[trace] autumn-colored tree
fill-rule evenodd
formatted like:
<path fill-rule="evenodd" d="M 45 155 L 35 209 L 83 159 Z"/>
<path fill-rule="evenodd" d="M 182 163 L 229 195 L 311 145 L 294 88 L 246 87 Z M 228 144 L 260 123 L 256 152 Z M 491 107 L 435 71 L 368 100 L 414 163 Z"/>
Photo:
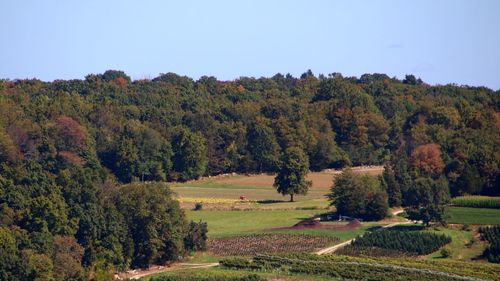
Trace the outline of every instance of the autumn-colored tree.
<path fill-rule="evenodd" d="M 118 77 L 114 79 L 113 82 L 114 83 L 121 88 L 123 88 L 127 86 L 128 82 L 125 78 L 121 77 Z"/>
<path fill-rule="evenodd" d="M 426 145 L 421 145 L 417 147 L 412 151 L 410 159 L 411 165 L 419 169 L 428 173 L 441 173 L 444 167 L 444 163 L 441 157 L 441 153 L 438 145 L 434 144 L 424 144 Z"/>
<path fill-rule="evenodd" d="M 59 116 L 55 121 L 55 129 L 57 136 L 60 141 L 59 146 L 58 144 L 60 150 L 66 150 L 71 151 L 84 149 L 86 146 L 86 132 L 85 128 L 72 118 L 67 116 Z"/>

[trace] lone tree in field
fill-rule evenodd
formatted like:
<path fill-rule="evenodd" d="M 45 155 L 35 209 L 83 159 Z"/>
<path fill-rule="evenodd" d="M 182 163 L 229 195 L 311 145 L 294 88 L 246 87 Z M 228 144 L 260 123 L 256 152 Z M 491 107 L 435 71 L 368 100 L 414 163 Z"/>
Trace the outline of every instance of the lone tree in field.
<path fill-rule="evenodd" d="M 303 195 L 307 194 L 309 188 L 312 184 L 312 182 L 305 179 L 306 176 L 309 170 L 308 158 L 302 149 L 297 147 L 291 147 L 286 150 L 282 158 L 281 166 L 274 182 L 274 187 L 276 187 L 278 192 L 284 195 L 290 195 L 290 202 L 294 202 L 294 194 L 298 194 Z"/>

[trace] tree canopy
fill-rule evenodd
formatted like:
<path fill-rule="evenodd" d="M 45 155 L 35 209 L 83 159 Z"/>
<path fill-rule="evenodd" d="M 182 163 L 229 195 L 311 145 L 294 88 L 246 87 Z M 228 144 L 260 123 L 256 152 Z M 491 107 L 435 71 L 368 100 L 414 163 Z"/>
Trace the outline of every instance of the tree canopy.
<path fill-rule="evenodd" d="M 450 195 L 473 194 L 500 196 L 500 92 L 483 87 L 448 85 L 431 86 L 411 74 L 401 80 L 382 74 L 365 74 L 360 77 L 344 77 L 338 73 L 316 76 L 310 70 L 300 77 L 279 73 L 270 78 L 241 77 L 231 81 L 221 81 L 205 75 L 198 80 L 168 72 L 152 79 L 133 80 L 123 71 L 109 70 L 101 74 L 90 74 L 82 80 L 59 80 L 44 82 L 36 79 L 0 80 L 0 235 L 0 279 L 13 280 L 81 278 L 79 264 L 94 276 L 108 276 L 113 270 L 171 259 L 190 248 L 202 250 L 205 225 L 188 225 L 173 199 L 157 196 L 167 205 L 156 210 L 135 206 L 152 217 L 174 222 L 171 226 L 147 224 L 149 229 L 138 229 L 136 225 L 148 219 L 137 214 L 129 218 L 123 206 L 129 199 L 128 187 L 120 186 L 142 182 L 184 181 L 225 173 L 281 172 L 276 186 L 286 194 L 301 194 L 308 185 L 303 176 L 310 169 L 342 168 L 352 165 L 377 165 L 389 163 L 382 180 L 347 175 L 335 183 L 345 187 L 332 197 L 340 211 L 374 219 L 382 216 L 387 203 L 394 207 L 400 204 L 427 221 L 444 221 L 443 209 Z M 134 191 L 141 200 L 153 200 L 152 194 L 165 188 L 158 186 Z M 166 237 L 159 232 L 161 227 L 175 232 L 176 237 Z M 355 203 L 342 202 L 339 198 L 358 198 L 362 199 Z M 138 252 L 136 245 L 147 245 L 147 252 Z M 355 187 L 352 192 L 347 189 L 352 183 Z"/>

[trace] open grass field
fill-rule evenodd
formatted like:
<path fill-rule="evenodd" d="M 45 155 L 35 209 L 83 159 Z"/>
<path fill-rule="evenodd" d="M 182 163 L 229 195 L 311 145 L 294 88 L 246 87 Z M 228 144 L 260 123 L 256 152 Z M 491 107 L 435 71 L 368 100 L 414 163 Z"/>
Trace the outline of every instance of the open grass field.
<path fill-rule="evenodd" d="M 471 208 L 461 207 L 449 207 L 447 213 L 450 217 L 448 223 L 459 224 L 481 225 L 494 224 L 500 224 L 500 209 Z"/>
<path fill-rule="evenodd" d="M 289 197 L 278 194 L 273 186 L 275 175 L 262 174 L 252 175 L 230 175 L 208 178 L 204 178 L 200 180 L 183 183 L 176 183 L 172 185 L 172 189 L 177 193 L 179 200 L 184 208 L 189 209 L 194 207 L 195 202 L 202 202 L 205 208 L 213 209 L 287 209 L 308 208 L 323 209 L 328 208 L 328 203 L 324 195 L 328 194 L 333 183 L 334 176 L 339 174 L 339 171 L 331 170 L 320 172 L 310 172 L 307 177 L 313 183 L 307 195 L 303 196 L 299 195 L 295 196 L 296 202 L 288 202 Z M 357 167 L 353 168 L 354 173 L 359 173 L 375 175 L 382 173 L 384 167 L 378 166 L 371 167 Z M 247 200 L 244 202 L 239 201 L 240 196 L 245 196 Z"/>
<path fill-rule="evenodd" d="M 301 220 L 311 217 L 319 213 L 315 210 L 262 210 L 240 211 L 226 211 L 218 210 L 216 211 L 186 211 L 188 219 L 196 221 L 202 220 L 208 223 L 209 229 L 208 235 L 210 238 L 219 237 L 223 237 L 265 232 L 271 228 L 280 227 L 287 227 L 293 225 Z"/>
<path fill-rule="evenodd" d="M 302 220 L 318 214 L 317 210 L 266 210 L 234 211 L 213 210 L 209 211 L 186 211 L 188 219 L 196 221 L 202 220 L 208 223 L 208 238 L 220 238 L 256 234 L 270 233 L 275 234 L 286 234 L 307 235 L 333 237 L 338 238 L 340 242 L 349 240 L 367 231 L 388 223 L 387 221 L 375 222 L 365 222 L 358 228 L 345 230 L 327 229 L 299 229 L 273 230 L 273 228 L 288 227 L 293 225 Z M 324 222 L 321 224 L 330 225 L 345 225 L 347 222 Z"/>

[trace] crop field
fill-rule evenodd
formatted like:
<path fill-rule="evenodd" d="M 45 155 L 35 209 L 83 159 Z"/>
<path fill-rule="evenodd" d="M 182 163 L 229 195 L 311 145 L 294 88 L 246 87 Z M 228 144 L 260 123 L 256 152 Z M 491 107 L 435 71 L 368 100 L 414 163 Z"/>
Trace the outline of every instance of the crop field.
<path fill-rule="evenodd" d="M 441 261 L 433 261 L 399 258 L 365 258 L 330 255 L 298 254 L 288 254 L 271 256 L 267 255 L 259 255 L 251 259 L 239 258 L 231 258 L 223 260 L 221 264 L 227 268 L 238 269 L 249 269 L 266 272 L 270 270 L 279 271 L 284 274 L 306 274 L 352 280 L 466 280 L 500 280 L 500 267 L 483 263 L 469 263 L 445 260 Z"/>
<path fill-rule="evenodd" d="M 222 280 L 229 277 L 236 278 L 240 278 L 252 274 L 256 274 L 268 280 L 297 281 L 323 281 L 342 280 L 340 279 L 323 276 L 314 276 L 303 274 L 286 275 L 286 276 L 279 272 L 256 272 L 253 270 L 248 270 L 242 269 L 238 270 L 234 270 L 218 267 L 213 268 L 201 269 L 186 269 L 158 274 L 152 277 L 146 277 L 141 279 L 141 281 L 160 281 L 156 278 L 168 277 L 173 278 L 169 280 L 181 280 L 184 278 L 189 278 L 201 280 L 205 278 L 214 278 L 210 280 Z"/>
<path fill-rule="evenodd" d="M 208 240 L 208 251 L 218 256 L 251 256 L 259 254 L 273 254 L 282 253 L 305 252 L 311 252 L 338 243 L 339 239 L 335 237 L 308 235 L 296 234 L 261 234 L 257 235 L 250 235 L 226 238 L 212 239 Z"/>
<path fill-rule="evenodd" d="M 459 196 L 461 197 L 457 197 L 453 198 L 451 203 L 455 206 L 461 207 L 484 208 L 500 209 L 500 197 L 478 196 Z"/>
<path fill-rule="evenodd" d="M 449 223 L 460 224 L 481 225 L 496 224 L 500 224 L 500 210 L 498 209 L 472 208 L 460 207 L 449 207 L 447 213 L 450 217 L 448 221 Z"/>

